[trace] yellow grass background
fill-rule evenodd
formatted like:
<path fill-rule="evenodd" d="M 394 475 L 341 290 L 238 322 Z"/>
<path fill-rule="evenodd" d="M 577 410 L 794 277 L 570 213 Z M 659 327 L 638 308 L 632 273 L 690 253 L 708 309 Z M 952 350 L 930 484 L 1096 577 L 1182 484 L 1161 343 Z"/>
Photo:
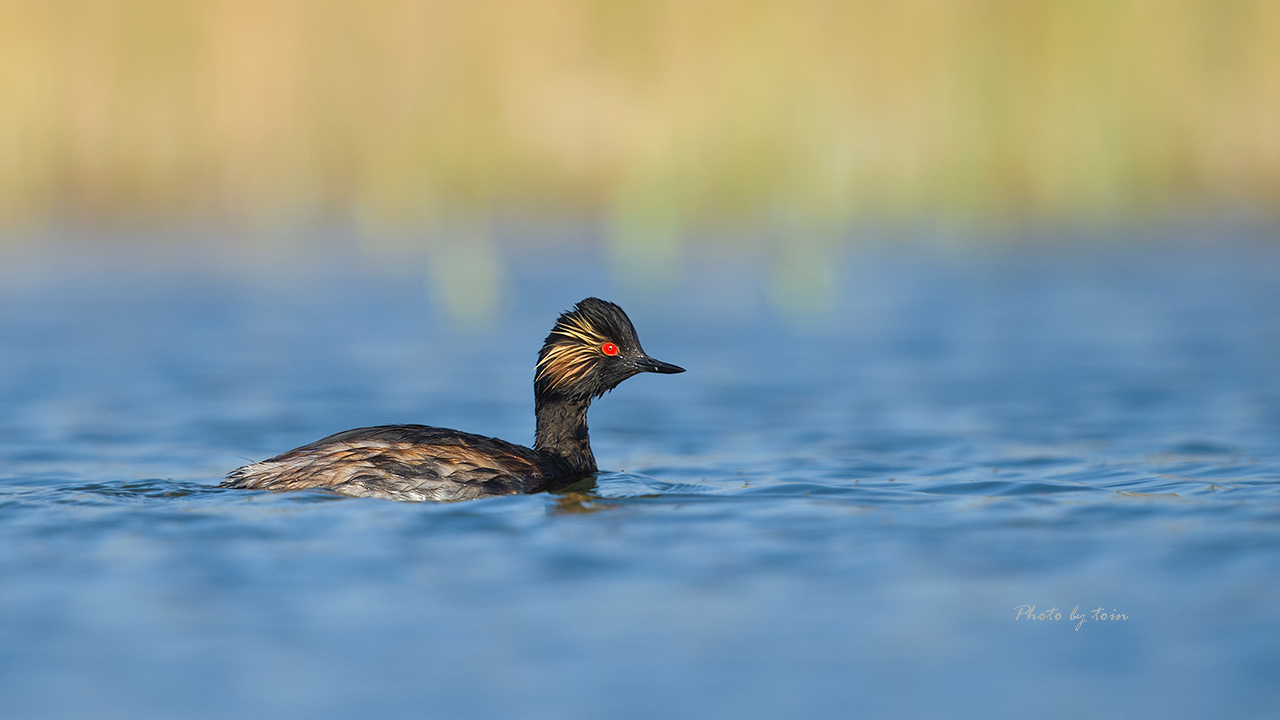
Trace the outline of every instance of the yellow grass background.
<path fill-rule="evenodd" d="M 1093 215 L 1234 209 L 1273 214 L 1280 205 L 1280 3 L 1270 0 L 1031 0 L 771 1 L 498 0 L 425 2 L 396 0 L 0 0 L 0 222 L 12 225 L 57 218 L 219 218 L 251 222 L 301 216 L 347 216 L 395 226 L 492 213 L 598 214 L 653 236 L 669 225 L 770 216 L 838 224 L 852 219 L 941 215 Z"/>

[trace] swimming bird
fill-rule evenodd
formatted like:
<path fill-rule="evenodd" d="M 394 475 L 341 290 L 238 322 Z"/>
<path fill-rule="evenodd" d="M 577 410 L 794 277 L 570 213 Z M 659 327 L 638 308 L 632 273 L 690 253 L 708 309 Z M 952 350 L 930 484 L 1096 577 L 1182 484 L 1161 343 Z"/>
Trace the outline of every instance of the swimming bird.
<path fill-rule="evenodd" d="M 594 474 L 598 470 L 589 442 L 586 415 L 591 402 L 630 377 L 645 372 L 670 374 L 684 372 L 683 368 L 654 359 L 644 352 L 631 322 L 620 306 L 591 296 L 560 316 L 539 352 L 534 381 L 536 430 L 533 448 L 450 429 L 417 425 L 392 425 L 346 430 L 274 457 L 231 471 L 221 487 L 281 491 L 323 489 L 346 495 L 408 501 L 457 501 L 489 496 L 532 493 L 565 487 Z"/>

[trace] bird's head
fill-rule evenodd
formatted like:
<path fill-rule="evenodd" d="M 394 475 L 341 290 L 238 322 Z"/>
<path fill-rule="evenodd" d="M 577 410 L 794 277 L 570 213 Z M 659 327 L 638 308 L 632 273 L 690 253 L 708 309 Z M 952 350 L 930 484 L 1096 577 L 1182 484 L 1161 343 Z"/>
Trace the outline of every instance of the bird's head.
<path fill-rule="evenodd" d="M 539 398 L 591 399 L 602 395 L 626 379 L 641 372 L 680 373 L 685 369 L 649 357 L 642 348 L 632 324 L 623 310 L 615 304 L 595 298 L 586 298 L 577 304 L 574 309 L 561 315 L 542 346 L 536 368 L 535 395 Z"/>

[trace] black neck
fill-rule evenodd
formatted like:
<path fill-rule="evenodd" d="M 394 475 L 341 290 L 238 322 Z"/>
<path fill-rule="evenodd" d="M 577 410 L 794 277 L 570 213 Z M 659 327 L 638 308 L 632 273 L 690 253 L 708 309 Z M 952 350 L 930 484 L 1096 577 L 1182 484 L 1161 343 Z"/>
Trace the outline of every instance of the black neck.
<path fill-rule="evenodd" d="M 558 398 L 552 399 L 537 397 L 535 403 L 537 424 L 534 447 L 538 451 L 553 456 L 557 463 L 563 465 L 565 471 L 578 477 L 584 477 L 597 471 L 597 467 L 589 443 L 586 415 L 591 399 L 572 399 Z"/>

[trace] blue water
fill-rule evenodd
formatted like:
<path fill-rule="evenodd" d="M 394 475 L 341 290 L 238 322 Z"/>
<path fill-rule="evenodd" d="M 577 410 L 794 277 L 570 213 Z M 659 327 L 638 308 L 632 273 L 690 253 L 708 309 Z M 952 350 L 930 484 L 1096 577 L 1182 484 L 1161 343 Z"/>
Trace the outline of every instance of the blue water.
<path fill-rule="evenodd" d="M 3 718 L 456 717 L 568 718 L 945 716 L 950 717 L 1276 717 L 1280 686 L 1280 248 L 1249 242 L 999 249 L 877 248 L 840 257 L 838 293 L 809 316 L 774 310 L 763 258 L 690 255 L 680 275 L 655 288 L 619 284 L 594 252 L 507 250 L 503 310 L 492 324 L 453 322 L 433 307 L 427 275 L 412 263 L 371 261 L 337 251 L 303 263 L 233 252 L 75 247 L 10 253 L 0 271 L 0 710 Z M 600 474 L 591 490 L 436 505 L 217 489 L 225 471 L 349 427 L 400 422 L 444 425 L 527 443 L 532 435 L 531 363 L 556 313 L 595 293 L 626 306 L 650 355 L 689 368 L 685 375 L 636 377 L 595 404 L 590 420 Z M 1018 608 L 1058 614 L 1029 621 Z"/>

